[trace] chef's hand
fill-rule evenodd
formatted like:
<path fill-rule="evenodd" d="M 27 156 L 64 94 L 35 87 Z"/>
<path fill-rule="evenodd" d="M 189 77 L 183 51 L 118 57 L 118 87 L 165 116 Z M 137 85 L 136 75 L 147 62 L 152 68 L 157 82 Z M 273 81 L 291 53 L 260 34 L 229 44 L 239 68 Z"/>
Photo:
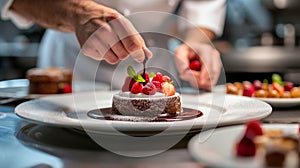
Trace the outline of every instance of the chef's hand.
<path fill-rule="evenodd" d="M 103 59 L 110 63 L 114 64 L 121 60 L 126 58 L 130 54 L 136 61 L 140 62 L 144 60 L 145 55 L 151 58 L 151 53 L 145 46 L 145 42 L 129 20 L 128 20 L 115 10 L 102 5 L 103 4 L 98 3 L 93 0 L 48 0 L 14 0 L 9 9 L 23 17 L 44 27 L 66 32 L 75 32 L 84 54 L 98 60 L 102 60 Z"/>
<path fill-rule="evenodd" d="M 178 71 L 181 79 L 189 82 L 192 87 L 206 90 L 210 90 L 212 86 L 213 86 L 217 83 L 221 68 L 222 64 L 221 65 L 220 53 L 214 48 L 211 45 L 203 43 L 195 43 L 197 44 L 190 45 L 190 47 L 185 44 L 179 46 L 175 51 L 175 60 Z M 191 70 L 189 67 L 190 61 L 197 59 L 201 62 L 201 67 L 200 71 Z"/>
<path fill-rule="evenodd" d="M 83 11 L 81 16 L 79 11 L 78 18 L 82 18 L 75 27 L 75 32 L 81 46 L 84 54 L 94 59 L 99 60 L 105 60 L 109 63 L 114 64 L 126 58 L 130 55 L 132 58 L 138 62 L 142 62 L 146 56 L 150 58 L 152 54 L 147 48 L 144 41 L 140 35 L 129 20 L 113 9 L 104 6 L 100 4 L 93 1 L 87 1 L 87 3 L 82 3 L 87 11 Z"/>

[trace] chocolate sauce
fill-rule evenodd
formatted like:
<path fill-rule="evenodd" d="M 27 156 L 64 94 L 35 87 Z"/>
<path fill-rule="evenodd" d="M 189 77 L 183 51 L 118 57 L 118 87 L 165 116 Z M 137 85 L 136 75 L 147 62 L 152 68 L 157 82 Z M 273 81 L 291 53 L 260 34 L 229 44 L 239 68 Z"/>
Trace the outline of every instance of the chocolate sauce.
<path fill-rule="evenodd" d="M 187 108 L 183 108 L 183 111 L 179 113 L 173 114 L 169 114 L 165 113 L 161 114 L 156 117 L 149 117 L 129 116 L 125 116 L 121 114 L 117 114 L 112 112 L 111 108 L 101 108 L 103 109 L 98 109 L 92 110 L 87 113 L 88 116 L 95 119 L 104 120 L 126 121 L 141 122 L 146 122 L 144 121 L 151 122 L 170 122 L 188 120 L 197 118 L 203 116 L 203 114 L 201 111 L 194 109 Z"/>

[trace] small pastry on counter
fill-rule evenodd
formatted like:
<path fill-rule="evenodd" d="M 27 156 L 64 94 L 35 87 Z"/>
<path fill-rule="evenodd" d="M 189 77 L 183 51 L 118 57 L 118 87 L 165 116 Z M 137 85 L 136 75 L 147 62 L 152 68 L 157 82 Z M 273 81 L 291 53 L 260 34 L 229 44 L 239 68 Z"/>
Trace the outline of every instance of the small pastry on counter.
<path fill-rule="evenodd" d="M 26 78 L 30 81 L 29 88 L 29 94 L 51 94 L 68 93 L 72 92 L 72 87 L 71 89 L 72 83 L 72 71 L 68 69 L 66 69 L 51 67 L 52 68 L 40 69 L 42 68 L 37 68 L 29 69 L 26 74 Z"/>

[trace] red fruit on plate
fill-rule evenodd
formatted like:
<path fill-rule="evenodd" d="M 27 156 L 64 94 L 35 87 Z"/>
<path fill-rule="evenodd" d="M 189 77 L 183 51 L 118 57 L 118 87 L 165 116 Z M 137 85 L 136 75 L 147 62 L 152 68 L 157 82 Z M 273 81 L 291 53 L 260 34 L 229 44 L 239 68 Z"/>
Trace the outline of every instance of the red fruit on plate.
<path fill-rule="evenodd" d="M 244 96 L 252 97 L 255 91 L 255 89 L 253 85 L 244 85 L 243 93 L 243 97 Z"/>
<path fill-rule="evenodd" d="M 285 91 L 291 91 L 291 90 L 294 86 L 295 85 L 291 82 L 285 82 L 285 83 L 284 87 Z"/>
<path fill-rule="evenodd" d="M 163 82 L 163 75 L 159 72 L 157 72 L 153 78 L 152 81 L 157 81 L 161 83 Z"/>
<path fill-rule="evenodd" d="M 245 136 L 237 143 L 236 150 L 236 155 L 242 157 L 251 157 L 255 156 L 256 152 L 256 146 L 253 140 L 252 139 Z"/>
<path fill-rule="evenodd" d="M 142 91 L 143 87 L 141 83 L 137 82 L 135 82 L 132 87 L 131 89 L 131 93 L 135 94 L 142 93 Z"/>
<path fill-rule="evenodd" d="M 254 137 L 263 135 L 263 128 L 262 130 L 261 123 L 259 121 L 253 120 L 255 121 L 251 121 L 247 122 L 246 127 L 245 135 L 243 136 L 249 137 L 247 138 L 253 139 Z"/>
<path fill-rule="evenodd" d="M 176 89 L 174 85 L 168 82 L 164 82 L 160 85 L 162 86 L 162 90 L 166 97 L 167 96 L 171 96 L 175 94 L 176 93 Z"/>
<path fill-rule="evenodd" d="M 130 91 L 132 87 L 135 82 L 136 81 L 129 76 L 128 75 L 125 79 L 125 81 L 122 87 L 122 90 L 123 92 Z"/>
<path fill-rule="evenodd" d="M 253 83 L 253 85 L 256 91 L 257 90 L 261 90 L 262 88 L 262 84 L 260 80 L 255 80 Z"/>
<path fill-rule="evenodd" d="M 198 60 L 194 60 L 190 62 L 189 67 L 190 69 L 196 71 L 200 71 L 201 67 L 201 62 Z"/>
<path fill-rule="evenodd" d="M 72 93 L 72 89 L 71 85 L 67 84 L 64 84 L 63 88 L 61 89 L 62 93 Z"/>
<path fill-rule="evenodd" d="M 162 89 L 161 82 L 157 81 L 152 81 L 152 82 L 155 86 L 158 92 L 162 91 Z"/>
<path fill-rule="evenodd" d="M 284 91 L 284 87 L 279 84 L 275 82 L 273 82 L 272 85 L 273 89 L 277 91 L 279 94 L 283 94 L 285 90 Z"/>
<path fill-rule="evenodd" d="M 172 81 L 170 77 L 165 75 L 165 76 L 162 77 L 163 82 L 171 82 Z"/>
<path fill-rule="evenodd" d="M 143 87 L 142 92 L 147 95 L 154 95 L 156 92 L 156 86 L 151 82 L 148 83 Z"/>
<path fill-rule="evenodd" d="M 66 83 L 60 83 L 58 84 L 59 92 L 60 93 L 72 93 L 72 88 L 70 84 Z"/>

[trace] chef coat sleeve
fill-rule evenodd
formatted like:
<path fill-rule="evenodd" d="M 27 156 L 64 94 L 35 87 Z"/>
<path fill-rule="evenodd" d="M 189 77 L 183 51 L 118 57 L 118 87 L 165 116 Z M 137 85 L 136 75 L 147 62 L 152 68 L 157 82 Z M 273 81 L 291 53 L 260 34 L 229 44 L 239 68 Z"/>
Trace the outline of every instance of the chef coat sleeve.
<path fill-rule="evenodd" d="M 13 2 L 13 0 L 0 0 L 1 16 L 2 19 L 5 20 L 10 20 L 19 28 L 24 29 L 28 28 L 33 25 L 33 21 L 29 20 L 22 16 L 18 14 L 11 10 L 9 10 L 10 7 Z"/>
<path fill-rule="evenodd" d="M 221 36 L 223 32 L 224 22 L 225 18 L 226 4 L 226 0 L 184 0 L 183 5 L 180 13 L 182 17 L 186 18 L 191 24 L 189 24 L 189 28 L 191 25 L 196 26 L 204 27 L 213 31 L 216 35 L 217 36 Z M 184 25 L 179 23 L 179 28 L 182 29 L 187 28 L 187 25 Z"/>

